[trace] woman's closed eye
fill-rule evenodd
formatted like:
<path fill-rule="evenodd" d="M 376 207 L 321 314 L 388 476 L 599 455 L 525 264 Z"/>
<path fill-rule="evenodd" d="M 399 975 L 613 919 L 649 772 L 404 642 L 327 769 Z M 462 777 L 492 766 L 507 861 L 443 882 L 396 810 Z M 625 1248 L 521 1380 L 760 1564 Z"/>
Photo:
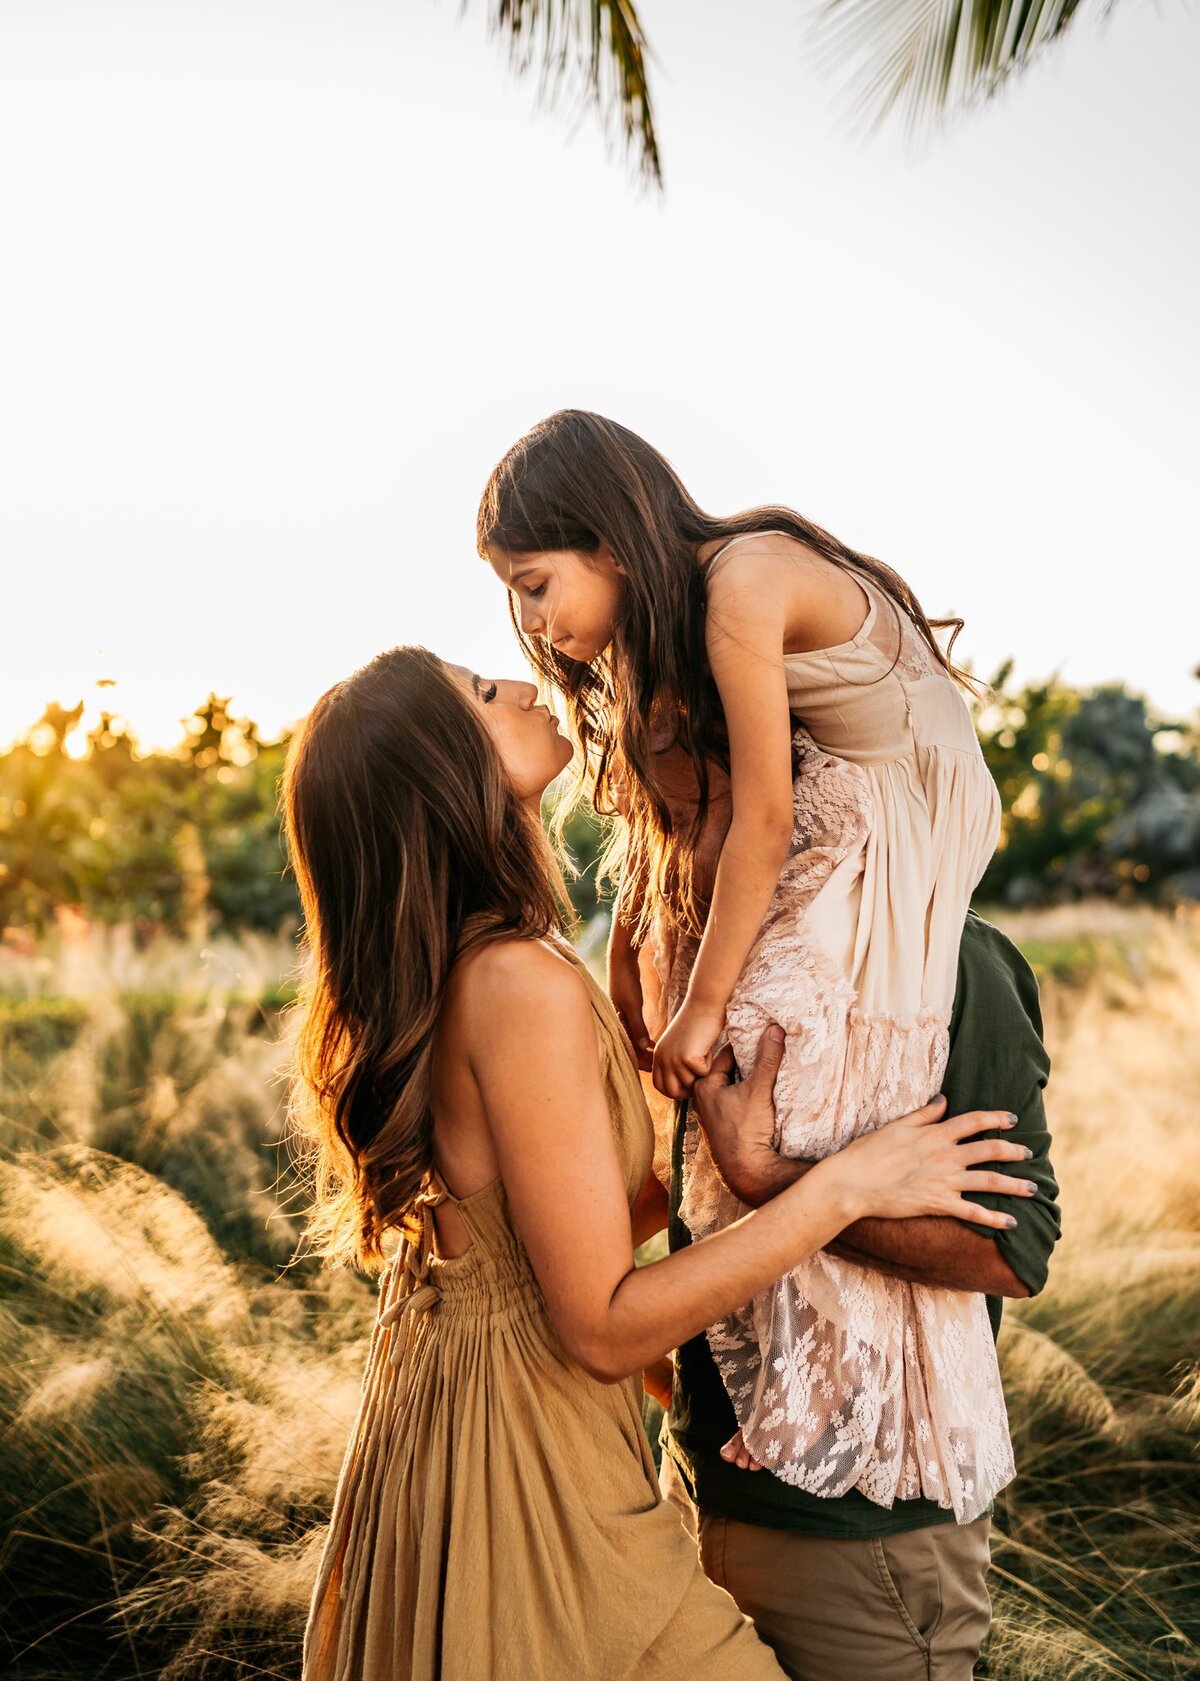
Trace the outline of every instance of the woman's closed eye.
<path fill-rule="evenodd" d="M 494 681 L 484 686 L 481 686 L 479 691 L 481 700 L 486 704 L 495 699 L 498 691 L 498 684 Z"/>
<path fill-rule="evenodd" d="M 535 588 L 531 587 L 527 589 L 527 593 L 530 599 L 535 600 L 539 599 L 545 594 L 546 586 L 545 581 Z"/>

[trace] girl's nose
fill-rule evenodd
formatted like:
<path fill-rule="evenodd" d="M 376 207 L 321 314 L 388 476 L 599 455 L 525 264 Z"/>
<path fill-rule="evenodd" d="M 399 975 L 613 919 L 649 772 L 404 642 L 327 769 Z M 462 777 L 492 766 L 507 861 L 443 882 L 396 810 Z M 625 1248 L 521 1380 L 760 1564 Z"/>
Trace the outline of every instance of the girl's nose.
<path fill-rule="evenodd" d="M 532 684 L 522 682 L 519 686 L 520 690 L 520 703 L 524 709 L 531 709 L 538 701 L 538 689 Z"/>
<path fill-rule="evenodd" d="M 545 626 L 542 617 L 533 604 L 527 601 L 522 603 L 521 610 L 521 624 L 522 632 L 527 635 L 540 635 L 544 633 Z"/>

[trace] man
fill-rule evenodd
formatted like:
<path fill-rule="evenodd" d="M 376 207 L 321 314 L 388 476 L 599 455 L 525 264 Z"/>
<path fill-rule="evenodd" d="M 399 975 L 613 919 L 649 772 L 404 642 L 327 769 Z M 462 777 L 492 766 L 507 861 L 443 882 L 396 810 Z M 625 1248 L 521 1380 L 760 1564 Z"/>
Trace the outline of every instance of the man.
<path fill-rule="evenodd" d="M 836 1499 L 816 1496 L 721 1457 L 737 1423 L 703 1335 L 678 1351 L 664 1439 L 663 1486 L 695 1536 L 706 1572 L 731 1594 L 794 1681 L 968 1681 L 991 1618 L 987 1587 L 989 1516 L 959 1526 L 951 1513 L 922 1498 L 879 1507 L 856 1490 Z M 963 932 L 945 1083 L 948 1115 L 988 1109 L 1012 1109 L 1020 1123 L 1006 1136 L 1029 1147 L 1030 1160 L 994 1166 L 1037 1183 L 1037 1196 L 1002 1199 L 1019 1222 L 1010 1232 L 972 1226 L 948 1218 L 860 1221 L 830 1247 L 842 1257 L 916 1283 L 986 1293 L 994 1334 L 999 1328 L 1002 1298 L 1033 1296 L 1043 1287 L 1060 1226 L 1042 1097 L 1048 1071 L 1035 978 L 1019 952 L 1000 932 L 972 914 Z M 809 1169 L 807 1163 L 782 1158 L 762 1142 L 772 1135 L 768 1107 L 781 1051 L 763 1038 L 764 1076 L 734 1085 L 728 1067 L 697 1083 L 694 1098 L 717 1164 L 735 1195 L 758 1206 Z M 672 1165 L 670 1244 L 676 1250 L 691 1241 L 679 1218 L 682 1110 L 676 1124 Z M 996 1208 L 1001 1198 L 979 1194 L 975 1200 Z"/>

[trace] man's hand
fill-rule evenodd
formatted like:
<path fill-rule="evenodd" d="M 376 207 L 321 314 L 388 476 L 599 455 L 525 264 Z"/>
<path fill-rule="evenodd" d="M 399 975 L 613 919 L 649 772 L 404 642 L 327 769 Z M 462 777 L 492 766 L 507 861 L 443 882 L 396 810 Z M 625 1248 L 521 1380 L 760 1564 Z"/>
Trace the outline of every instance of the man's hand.
<path fill-rule="evenodd" d="M 717 1056 L 708 1075 L 697 1081 L 692 1091 L 692 1101 L 719 1174 L 731 1193 L 750 1206 L 761 1206 L 807 1169 L 807 1163 L 785 1161 L 774 1148 L 775 1129 L 774 1090 L 786 1043 L 783 1028 L 771 1023 L 759 1039 L 753 1071 L 747 1080 L 735 1083 L 737 1071 L 732 1050 L 728 1045 Z"/>
<path fill-rule="evenodd" d="M 781 1156 L 775 1149 L 774 1087 L 786 1043 L 783 1030 L 772 1024 L 760 1038 L 753 1073 L 747 1081 L 736 1084 L 736 1064 L 728 1046 L 715 1059 L 711 1073 L 694 1086 L 691 1098 L 720 1176 L 733 1195 L 750 1207 L 761 1206 L 809 1171 L 813 1163 Z M 902 1220 L 868 1219 L 854 1224 L 829 1246 L 830 1253 L 861 1266 L 915 1283 L 1013 1297 L 1027 1296 L 1029 1291 L 1009 1266 L 996 1243 L 954 1218 L 932 1216 Z"/>

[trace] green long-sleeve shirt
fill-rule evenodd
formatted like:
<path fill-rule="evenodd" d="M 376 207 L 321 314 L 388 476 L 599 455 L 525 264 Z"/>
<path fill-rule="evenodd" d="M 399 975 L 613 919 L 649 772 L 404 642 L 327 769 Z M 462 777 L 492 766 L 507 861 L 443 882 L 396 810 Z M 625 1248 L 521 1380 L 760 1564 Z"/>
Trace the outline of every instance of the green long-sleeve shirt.
<path fill-rule="evenodd" d="M 998 930 L 971 913 L 964 928 L 950 1031 L 949 1057 L 943 1085 L 950 1116 L 976 1110 L 1012 1110 L 1020 1124 L 1005 1135 L 1033 1150 L 1033 1161 L 996 1164 L 1000 1171 L 1036 1181 L 1039 1193 L 1031 1198 L 977 1194 L 972 1200 L 1016 1214 L 1017 1228 L 1002 1231 L 972 1226 L 999 1244 L 1007 1264 L 1033 1295 L 1046 1283 L 1051 1252 L 1061 1230 L 1042 1094 L 1049 1072 L 1035 977 L 1016 947 Z M 777 1528 L 835 1538 L 873 1538 L 953 1520 L 953 1513 L 925 1499 L 902 1501 L 884 1509 L 854 1489 L 842 1497 L 824 1498 L 787 1485 L 767 1471 L 742 1471 L 720 1459 L 719 1448 L 736 1430 L 736 1420 L 703 1334 L 677 1352 L 667 1447 L 699 1507 L 718 1515 Z M 680 1119 L 674 1139 L 669 1238 L 672 1251 L 691 1241 L 678 1216 L 683 1127 Z M 994 1334 L 1000 1326 L 1001 1298 L 987 1298 Z"/>

